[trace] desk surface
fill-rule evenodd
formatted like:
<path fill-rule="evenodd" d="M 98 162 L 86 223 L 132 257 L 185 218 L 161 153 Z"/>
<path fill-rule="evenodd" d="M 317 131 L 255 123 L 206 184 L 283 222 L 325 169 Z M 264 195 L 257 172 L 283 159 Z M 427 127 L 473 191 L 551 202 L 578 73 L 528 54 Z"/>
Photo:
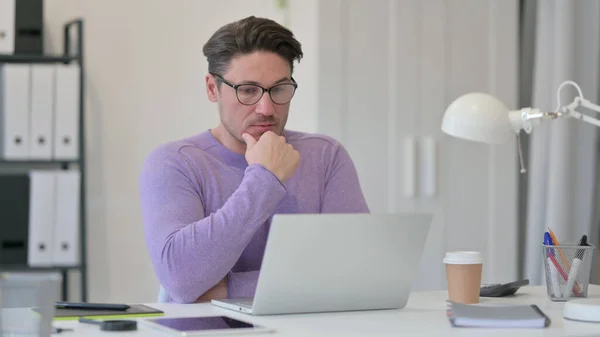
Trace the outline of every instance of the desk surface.
<path fill-rule="evenodd" d="M 405 309 L 392 310 L 334 313 L 264 316 L 251 316 L 215 307 L 208 303 L 196 304 L 147 304 L 165 311 L 165 316 L 172 317 L 225 315 L 276 329 L 274 334 L 266 334 L 265 336 L 411 336 L 482 336 L 484 333 L 486 337 L 511 335 L 511 337 L 526 336 L 600 336 L 600 323 L 585 323 L 566 320 L 562 318 L 563 303 L 551 302 L 546 296 L 545 287 L 537 286 L 522 287 L 515 296 L 503 298 L 482 298 L 482 303 L 536 304 L 552 319 L 551 327 L 544 329 L 492 329 L 452 328 L 445 314 L 447 293 L 443 291 L 433 292 L 413 292 Z M 98 327 L 72 321 L 53 323 L 58 327 L 74 328 L 74 332 L 65 332 L 54 336 L 74 337 L 85 336 L 106 336 L 106 333 L 99 331 Z M 140 326 L 136 332 L 120 332 L 118 336 L 164 336 L 164 334 Z M 589 297 L 600 297 L 600 286 L 592 285 L 589 289 Z"/>

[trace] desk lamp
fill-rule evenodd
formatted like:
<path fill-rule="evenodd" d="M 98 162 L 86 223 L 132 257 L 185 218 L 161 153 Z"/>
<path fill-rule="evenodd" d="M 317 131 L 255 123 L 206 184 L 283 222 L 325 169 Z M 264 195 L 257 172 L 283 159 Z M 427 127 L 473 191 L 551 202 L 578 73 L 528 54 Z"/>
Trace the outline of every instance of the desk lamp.
<path fill-rule="evenodd" d="M 516 135 L 521 169 L 521 174 L 526 172 L 523 160 L 520 138 L 521 129 L 528 134 L 532 131 L 534 126 L 539 124 L 541 120 L 552 120 L 560 118 L 574 118 L 600 127 L 600 120 L 581 113 L 575 109 L 583 107 L 600 113 L 600 106 L 595 104 L 584 98 L 580 88 L 574 81 L 565 81 L 557 88 L 557 107 L 555 112 L 544 112 L 534 108 L 523 108 L 519 110 L 510 110 L 497 98 L 489 94 L 480 92 L 467 93 L 459 97 L 448 106 L 444 114 L 441 128 L 444 133 L 455 137 L 477 142 L 492 144 L 504 144 Z M 600 322 L 600 298 L 570 300 L 565 304 L 563 316 L 568 319 L 592 322 Z M 561 90 L 568 84 L 572 85 L 577 89 L 578 95 L 569 105 L 562 105 L 560 99 Z"/>
<path fill-rule="evenodd" d="M 510 110 L 497 98 L 487 93 L 475 92 L 462 95 L 450 104 L 444 114 L 442 124 L 442 131 L 452 136 L 473 141 L 494 144 L 504 143 L 516 135 L 517 139 L 519 159 L 522 173 L 526 173 L 522 152 L 520 137 L 520 130 L 524 130 L 528 135 L 536 124 L 537 126 L 541 120 L 551 120 L 559 118 L 575 118 L 600 127 L 600 120 L 576 111 L 578 107 L 584 107 L 600 113 L 600 106 L 595 104 L 584 98 L 580 88 L 574 81 L 565 81 L 557 88 L 557 107 L 555 112 L 544 112 L 534 108 L 523 108 L 519 110 Z M 561 90 L 570 83 L 577 89 L 578 95 L 569 105 L 561 105 L 560 96 Z"/>

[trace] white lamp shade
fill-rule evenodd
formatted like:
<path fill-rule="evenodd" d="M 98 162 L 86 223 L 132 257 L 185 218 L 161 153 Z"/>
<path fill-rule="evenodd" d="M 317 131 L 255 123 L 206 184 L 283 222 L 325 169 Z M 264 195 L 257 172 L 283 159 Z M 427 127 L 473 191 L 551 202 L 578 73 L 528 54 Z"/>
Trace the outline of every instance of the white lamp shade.
<path fill-rule="evenodd" d="M 486 93 L 468 93 L 458 98 L 449 105 L 443 117 L 442 126 L 442 131 L 449 135 L 456 137 L 473 141 L 496 144 L 505 143 L 515 136 L 509 120 L 509 110 L 498 98 Z"/>

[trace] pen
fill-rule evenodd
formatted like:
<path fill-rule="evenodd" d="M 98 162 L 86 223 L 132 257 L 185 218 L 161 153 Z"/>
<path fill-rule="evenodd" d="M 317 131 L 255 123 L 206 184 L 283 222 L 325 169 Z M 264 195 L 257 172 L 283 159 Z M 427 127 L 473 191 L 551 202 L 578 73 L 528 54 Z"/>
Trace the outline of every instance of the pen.
<path fill-rule="evenodd" d="M 568 282 L 568 276 L 563 270 L 558 262 L 555 258 L 555 254 L 554 249 L 548 249 L 548 258 L 551 260 L 547 262 L 551 265 L 549 266 L 551 275 L 552 276 L 553 269 L 552 266 L 556 267 L 555 273 L 556 271 L 563 277 L 564 281 Z M 544 244 L 551 246 L 557 246 L 551 237 L 549 232 L 544 232 Z M 572 290 L 576 295 L 580 295 L 580 290 L 578 284 L 575 284 Z"/>
<path fill-rule="evenodd" d="M 583 235 L 580 241 L 580 246 L 589 246 L 587 242 L 587 235 Z"/>
<path fill-rule="evenodd" d="M 549 248 L 547 254 L 548 266 L 550 274 L 550 279 L 549 281 L 552 287 L 552 296 L 556 298 L 562 297 L 558 278 L 558 271 L 556 266 L 554 263 L 556 262 L 554 258 L 554 250 L 551 248 Z M 548 232 L 544 232 L 544 244 L 548 246 L 554 246 L 550 235 Z"/>
<path fill-rule="evenodd" d="M 544 235 L 544 244 L 547 246 L 554 246 L 553 241 L 549 233 L 550 232 L 545 232 Z M 553 256 L 554 254 L 554 249 L 550 248 L 548 248 L 548 255 L 552 254 Z"/>
<path fill-rule="evenodd" d="M 562 251 L 562 249 L 558 249 L 559 253 L 564 264 L 568 272 L 570 270 L 570 266 L 567 259 Z M 548 231 L 552 241 L 554 244 L 552 245 L 559 246 L 560 246 L 560 244 L 557 239 L 555 235 L 549 227 L 548 226 Z"/>
<path fill-rule="evenodd" d="M 548 262 L 550 271 L 550 275 L 551 279 L 550 281 L 552 286 L 553 292 L 553 296 L 557 298 L 558 298 L 562 297 L 558 278 L 558 272 L 556 266 L 552 263 L 550 255 L 548 258 Z"/>
<path fill-rule="evenodd" d="M 582 262 L 585 250 L 583 249 L 579 249 L 576 254 L 575 258 L 573 260 L 572 264 L 572 268 L 569 273 L 568 277 L 567 286 L 565 291 L 570 293 L 565 293 L 566 296 L 571 296 L 570 292 L 577 277 L 578 270 Z M 587 237 L 585 234 L 580 241 L 580 246 L 587 246 Z"/>
<path fill-rule="evenodd" d="M 570 273 L 570 269 L 571 267 L 567 259 L 563 253 L 562 249 L 558 249 L 560 255 L 565 267 L 567 273 Z M 555 235 L 550 228 L 551 227 L 548 227 L 548 231 L 551 238 L 554 246 L 560 246 L 560 244 L 557 239 Z M 574 286 L 575 286 L 574 290 L 575 294 L 579 294 L 581 290 L 580 285 L 576 282 L 574 282 Z M 567 290 L 565 293 L 565 296 L 569 297 L 571 292 Z M 573 284 L 570 285 L 572 286 L 566 289 L 568 289 L 572 288 Z"/>

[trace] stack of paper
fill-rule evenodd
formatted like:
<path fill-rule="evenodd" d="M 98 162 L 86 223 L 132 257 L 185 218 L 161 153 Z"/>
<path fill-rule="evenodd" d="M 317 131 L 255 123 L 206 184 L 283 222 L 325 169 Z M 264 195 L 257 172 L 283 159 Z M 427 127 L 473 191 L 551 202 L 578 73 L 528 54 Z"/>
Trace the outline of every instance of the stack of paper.
<path fill-rule="evenodd" d="M 495 328 L 543 328 L 549 326 L 551 320 L 535 305 L 497 306 L 467 305 L 453 302 L 449 302 L 447 313 L 451 323 L 454 327 L 472 327 Z"/>

